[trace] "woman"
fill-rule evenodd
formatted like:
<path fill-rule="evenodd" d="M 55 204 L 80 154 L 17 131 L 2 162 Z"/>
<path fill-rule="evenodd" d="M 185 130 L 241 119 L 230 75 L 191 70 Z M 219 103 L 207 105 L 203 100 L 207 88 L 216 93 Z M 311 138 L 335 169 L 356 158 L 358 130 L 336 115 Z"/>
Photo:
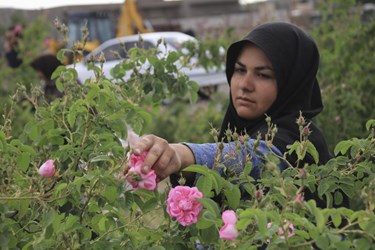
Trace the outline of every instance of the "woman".
<path fill-rule="evenodd" d="M 319 63 L 319 53 L 313 40 L 299 28 L 291 24 L 279 22 L 260 25 L 253 30 L 243 39 L 231 45 L 227 51 L 226 72 L 227 79 L 230 86 L 230 102 L 220 130 L 219 139 L 224 141 L 223 155 L 228 153 L 233 147 L 233 142 L 228 142 L 224 132 L 229 129 L 240 134 L 248 134 L 252 139 L 248 143 L 251 149 L 259 130 L 263 139 L 268 127 L 265 117 L 269 116 L 278 129 L 271 150 L 281 156 L 287 151 L 287 147 L 300 139 L 299 127 L 296 122 L 301 112 L 307 123 L 323 109 L 320 90 L 316 77 Z M 133 146 L 134 151 L 137 155 L 144 151 L 149 151 L 144 163 L 143 171 L 148 172 L 150 168 L 154 169 L 158 176 L 162 179 L 179 172 L 184 168 L 192 164 L 198 164 L 213 167 L 217 146 L 216 144 L 194 144 L 190 143 L 178 144 L 170 144 L 163 139 L 152 135 L 144 135 Z M 330 157 L 329 152 L 322 134 L 312 122 L 309 127 L 310 133 L 309 138 L 319 153 L 320 164 L 327 162 Z M 250 175 L 257 179 L 259 175 L 259 170 L 263 156 L 270 151 L 262 140 L 253 160 L 253 168 Z M 251 154 L 248 149 L 244 149 L 241 158 L 223 163 L 228 167 L 236 166 L 236 171 L 240 172 L 245 161 L 246 154 Z M 297 155 L 288 155 L 287 160 L 293 166 L 297 165 Z M 313 163 L 313 158 L 307 154 L 305 159 L 298 163 Z M 188 179 L 194 179 L 194 174 L 185 174 Z M 285 164 L 280 164 L 281 169 L 285 168 Z M 220 158 L 224 162 L 224 157 Z"/>
<path fill-rule="evenodd" d="M 5 57 L 10 68 L 16 68 L 18 67 L 22 64 L 22 60 L 19 56 L 19 44 L 20 40 L 22 37 L 22 27 L 21 25 L 17 25 L 15 26 L 9 27 L 5 33 L 4 49 L 5 53 Z"/>

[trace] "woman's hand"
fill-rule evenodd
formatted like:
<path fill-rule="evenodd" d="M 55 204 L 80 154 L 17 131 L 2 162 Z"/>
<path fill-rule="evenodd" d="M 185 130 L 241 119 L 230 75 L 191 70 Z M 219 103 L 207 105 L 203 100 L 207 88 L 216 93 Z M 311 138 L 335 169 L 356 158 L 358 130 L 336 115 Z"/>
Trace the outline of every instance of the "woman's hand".
<path fill-rule="evenodd" d="M 161 180 L 165 178 L 174 173 L 178 173 L 185 167 L 189 165 L 194 164 L 194 157 L 190 149 L 186 146 L 182 144 L 169 144 L 165 139 L 158 137 L 154 135 L 144 135 L 137 140 L 133 142 L 133 145 L 132 145 L 134 153 L 138 155 L 145 151 L 149 151 L 144 161 L 144 165 L 142 169 L 143 172 L 146 173 L 152 168 L 156 173 Z"/>

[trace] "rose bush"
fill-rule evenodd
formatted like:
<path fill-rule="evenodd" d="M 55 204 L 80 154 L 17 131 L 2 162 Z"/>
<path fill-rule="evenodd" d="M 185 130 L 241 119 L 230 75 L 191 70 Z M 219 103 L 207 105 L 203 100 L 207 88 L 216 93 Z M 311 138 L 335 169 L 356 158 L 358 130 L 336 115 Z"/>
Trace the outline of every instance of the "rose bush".
<path fill-rule="evenodd" d="M 152 121 L 148 111 L 155 109 L 165 98 L 174 96 L 196 100 L 197 86 L 175 68 L 175 62 L 184 56 L 178 52 L 160 56 L 157 51 L 133 48 L 129 53 L 130 59 L 122 62 L 113 72 L 113 76 L 119 81 L 115 84 L 102 76 L 100 68 L 89 64 L 90 68 L 96 72 L 97 78 L 80 85 L 76 83 L 76 73 L 74 69 L 58 68 L 53 75 L 64 96 L 49 103 L 43 101 L 38 90 L 21 88 L 14 94 L 9 107 L 3 114 L 4 120 L 0 128 L 0 247 L 6 249 L 197 249 L 201 247 L 215 249 L 312 249 L 370 249 L 375 243 L 375 162 L 375 120 L 370 117 L 365 125 L 367 136 L 348 138 L 337 143 L 334 149 L 334 158 L 324 165 L 310 165 L 299 168 L 289 167 L 281 173 L 277 166 L 280 159 L 273 154 L 267 155 L 260 179 L 256 182 L 248 175 L 252 169 L 251 160 L 247 161 L 243 173 L 237 175 L 217 162 L 214 170 L 198 165 L 189 166 L 186 170 L 198 173 L 195 187 L 170 187 L 168 180 L 158 183 L 158 189 L 129 189 L 122 176 L 133 166 L 137 177 L 141 177 L 136 166 L 140 166 L 143 158 L 127 157 L 131 152 L 131 145 L 123 146 L 123 141 L 127 138 L 129 126 L 137 133 L 142 134 Z M 298 153 L 302 159 L 306 153 L 319 158 L 314 148 L 308 148 L 308 131 L 301 130 L 301 140 L 291 145 L 290 150 Z M 29 112 L 25 123 L 19 130 L 21 123 L 13 123 L 14 111 L 23 107 Z M 52 167 L 51 162 L 45 159 L 52 159 L 55 170 L 53 178 L 45 178 L 38 173 L 42 165 Z M 228 134 L 235 139 L 237 150 L 249 138 Z M 132 77 L 126 81 L 121 81 L 121 75 L 127 70 L 131 71 Z M 224 179 L 218 173 L 216 168 L 221 168 L 226 175 Z M 213 142 L 218 132 L 212 127 L 211 133 Z M 61 60 L 68 50 L 63 50 L 58 54 Z M 151 63 L 150 68 L 143 68 L 146 60 Z M 83 51 L 71 50 L 77 54 Z M 306 194 L 314 194 L 313 199 Z"/>

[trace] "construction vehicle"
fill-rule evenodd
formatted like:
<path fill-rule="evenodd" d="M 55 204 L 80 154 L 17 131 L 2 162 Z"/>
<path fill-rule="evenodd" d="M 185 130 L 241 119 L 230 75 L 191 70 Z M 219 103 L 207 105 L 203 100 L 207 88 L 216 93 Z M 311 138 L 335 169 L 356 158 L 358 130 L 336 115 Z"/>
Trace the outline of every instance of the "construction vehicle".
<path fill-rule="evenodd" d="M 72 7 L 73 9 L 64 13 L 64 17 L 63 20 L 66 20 L 66 24 L 69 30 L 67 47 L 71 47 L 74 42 L 81 40 L 82 33 L 81 30 L 83 26 L 87 26 L 89 34 L 89 39 L 83 48 L 85 53 L 89 53 L 103 42 L 113 38 L 141 33 L 151 32 L 153 29 L 151 25 L 141 17 L 136 4 L 136 0 L 125 0 L 120 9 L 118 7 L 114 8 L 113 7 L 103 8 L 99 10 L 76 10 Z M 56 45 L 56 41 L 52 41 L 50 51 L 54 51 L 56 53 L 58 50 Z"/>
<path fill-rule="evenodd" d="M 153 31 L 153 29 L 149 24 L 147 28 L 146 25 L 150 23 L 146 22 L 145 22 L 139 13 L 136 4 L 135 0 L 125 0 L 124 4 L 122 6 L 121 14 L 119 18 L 118 17 L 117 32 L 117 37 L 132 35 L 139 33 L 145 33 Z"/>

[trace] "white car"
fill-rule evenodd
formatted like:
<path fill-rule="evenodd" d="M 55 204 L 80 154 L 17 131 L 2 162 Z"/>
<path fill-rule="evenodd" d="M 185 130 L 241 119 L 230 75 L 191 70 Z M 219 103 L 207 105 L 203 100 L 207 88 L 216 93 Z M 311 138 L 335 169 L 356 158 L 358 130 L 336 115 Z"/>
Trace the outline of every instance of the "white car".
<path fill-rule="evenodd" d="M 84 83 L 89 78 L 94 78 L 94 72 L 87 69 L 87 60 L 93 56 L 97 59 L 102 51 L 105 58 L 105 62 L 103 65 L 103 74 L 109 79 L 111 79 L 110 71 L 113 67 L 121 62 L 121 59 L 119 59 L 114 55 L 113 51 L 118 52 L 122 58 L 126 58 L 126 51 L 135 46 L 145 48 L 143 49 L 155 48 L 156 46 L 162 53 L 160 54 L 167 53 L 166 49 L 172 51 L 178 50 L 185 41 L 198 41 L 193 37 L 180 32 L 155 32 L 151 33 L 147 33 L 111 39 L 102 44 L 86 56 L 82 62 L 76 64 L 75 66 L 69 64 L 69 67 L 73 67 L 77 70 L 79 82 Z M 191 68 L 182 68 L 181 70 L 192 80 L 196 81 L 201 88 L 216 86 L 227 83 L 225 73 L 223 69 L 218 70 L 212 69 L 207 72 L 203 67 L 195 66 Z M 157 47 L 158 40 L 163 39 L 168 46 L 164 46 L 162 43 Z M 141 36 L 143 41 L 141 46 L 139 36 Z"/>

